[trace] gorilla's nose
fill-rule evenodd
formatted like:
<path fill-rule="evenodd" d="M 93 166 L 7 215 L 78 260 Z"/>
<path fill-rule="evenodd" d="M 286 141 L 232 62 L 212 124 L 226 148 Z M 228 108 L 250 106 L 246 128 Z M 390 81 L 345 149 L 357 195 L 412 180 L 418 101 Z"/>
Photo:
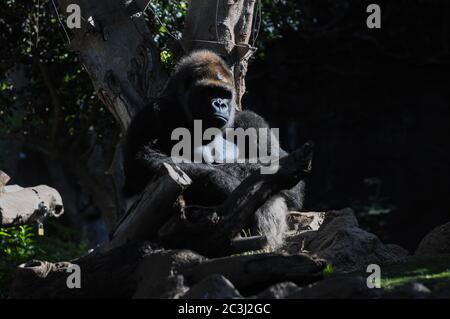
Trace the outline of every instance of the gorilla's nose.
<path fill-rule="evenodd" d="M 228 112 L 228 104 L 226 100 L 221 98 L 215 98 L 213 99 L 212 100 L 212 105 L 214 109 L 214 113 L 222 113 L 227 114 Z"/>

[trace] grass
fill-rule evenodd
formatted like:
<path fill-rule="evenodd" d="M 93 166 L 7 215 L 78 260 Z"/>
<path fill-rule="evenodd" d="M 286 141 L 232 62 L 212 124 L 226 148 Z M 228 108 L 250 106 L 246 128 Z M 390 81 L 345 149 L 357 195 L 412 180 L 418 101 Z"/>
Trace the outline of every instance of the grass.
<path fill-rule="evenodd" d="M 450 256 L 445 256 L 441 257 L 410 257 L 406 262 L 393 265 L 389 265 L 382 267 L 382 271 L 381 284 L 382 288 L 389 289 L 409 283 L 418 282 L 425 284 L 427 287 L 432 288 L 440 283 L 450 281 Z"/>
<path fill-rule="evenodd" d="M 380 265 L 381 269 L 381 288 L 389 290 L 402 285 L 415 282 L 421 283 L 433 290 L 436 286 L 450 282 L 450 256 L 422 257 L 412 256 L 414 257 L 408 257 L 404 262 L 393 264 Z M 341 274 L 337 273 L 327 274 L 330 276 L 359 276 L 366 277 L 370 274 L 363 271 L 358 271 L 356 272 Z"/>

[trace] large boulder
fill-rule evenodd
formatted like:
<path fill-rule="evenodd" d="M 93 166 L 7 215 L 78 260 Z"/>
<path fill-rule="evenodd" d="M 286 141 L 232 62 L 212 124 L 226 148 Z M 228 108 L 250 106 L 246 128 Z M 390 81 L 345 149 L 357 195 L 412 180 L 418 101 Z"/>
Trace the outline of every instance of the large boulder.
<path fill-rule="evenodd" d="M 445 224 L 437 227 L 424 237 L 416 250 L 415 255 L 420 256 L 450 255 L 450 222 Z"/>
<path fill-rule="evenodd" d="M 339 211 L 332 211 L 325 213 L 325 218 L 317 231 L 310 231 L 302 232 L 298 235 L 287 239 L 287 250 L 292 253 L 297 249 L 316 255 L 326 260 L 332 264 L 334 270 L 346 272 L 365 269 L 370 264 L 381 264 L 401 261 L 409 254 L 406 250 L 396 245 L 384 245 L 377 236 L 360 228 L 357 220 L 352 209 L 347 208 Z"/>

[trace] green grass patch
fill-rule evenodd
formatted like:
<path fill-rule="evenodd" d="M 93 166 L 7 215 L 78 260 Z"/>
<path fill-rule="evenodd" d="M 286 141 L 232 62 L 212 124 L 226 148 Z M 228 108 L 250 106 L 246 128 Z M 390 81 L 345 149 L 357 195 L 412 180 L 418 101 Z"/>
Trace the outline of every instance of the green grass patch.
<path fill-rule="evenodd" d="M 409 283 L 414 282 L 419 282 L 424 284 L 430 288 L 442 282 L 450 281 L 450 256 L 444 256 L 440 257 L 411 257 L 403 263 L 383 266 L 381 268 L 381 284 L 384 289 L 389 289 Z"/>
<path fill-rule="evenodd" d="M 389 290 L 402 285 L 414 282 L 418 282 L 423 284 L 432 289 L 439 285 L 450 281 L 450 256 L 439 256 L 437 257 L 408 257 L 405 261 L 400 263 L 380 265 L 381 269 L 381 287 L 385 289 Z M 335 272 L 331 274 L 327 276 L 361 276 L 366 278 L 371 274 L 364 271 L 358 271 L 356 272 L 341 274 Z"/>

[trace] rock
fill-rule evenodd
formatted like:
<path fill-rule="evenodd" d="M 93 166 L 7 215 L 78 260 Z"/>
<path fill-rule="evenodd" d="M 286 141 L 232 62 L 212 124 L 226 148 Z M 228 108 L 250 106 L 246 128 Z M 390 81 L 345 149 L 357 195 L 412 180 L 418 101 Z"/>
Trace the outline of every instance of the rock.
<path fill-rule="evenodd" d="M 437 227 L 424 237 L 420 243 L 414 255 L 421 256 L 450 255 L 450 222 L 443 225 Z"/>
<path fill-rule="evenodd" d="M 192 287 L 180 298 L 184 299 L 228 299 L 243 298 L 239 292 L 229 280 L 223 276 L 215 274 L 215 275 L 208 276 Z"/>
<path fill-rule="evenodd" d="M 387 291 L 383 294 L 382 298 L 391 299 L 422 299 L 431 297 L 431 291 L 427 287 L 420 283 L 415 282 L 413 283 L 409 283 L 395 288 Z"/>
<path fill-rule="evenodd" d="M 306 250 L 309 254 L 314 254 L 332 263 L 333 269 L 342 272 L 346 272 L 364 269 L 370 264 L 381 264 L 401 261 L 407 256 L 408 252 L 399 246 L 395 245 L 384 245 L 377 236 L 360 228 L 352 210 L 348 208 L 338 211 L 330 211 L 325 214 L 325 218 L 318 231 L 310 231 L 302 233 L 295 238 L 295 240 L 290 239 L 291 249 L 297 242 L 297 247 L 304 251 Z M 292 254 L 292 250 L 287 249 Z"/>
<path fill-rule="evenodd" d="M 271 286 L 266 289 L 258 294 L 256 297 L 258 299 L 284 299 L 302 289 L 292 282 L 283 282 Z"/>
<path fill-rule="evenodd" d="M 344 276 L 346 277 L 336 277 L 325 279 L 316 283 L 312 284 L 289 296 L 289 299 L 363 299 L 376 298 L 380 296 L 381 292 L 379 288 L 368 288 L 366 281 L 366 279 L 360 276 L 354 276 L 350 277 Z"/>
<path fill-rule="evenodd" d="M 450 299 L 450 281 L 445 282 L 447 283 L 439 283 L 433 292 L 433 296 L 434 298 L 443 299 Z"/>
<path fill-rule="evenodd" d="M 394 244 L 385 244 L 385 246 L 395 254 L 399 256 L 401 256 L 405 257 L 409 255 L 409 251 L 404 248 L 398 245 Z"/>

